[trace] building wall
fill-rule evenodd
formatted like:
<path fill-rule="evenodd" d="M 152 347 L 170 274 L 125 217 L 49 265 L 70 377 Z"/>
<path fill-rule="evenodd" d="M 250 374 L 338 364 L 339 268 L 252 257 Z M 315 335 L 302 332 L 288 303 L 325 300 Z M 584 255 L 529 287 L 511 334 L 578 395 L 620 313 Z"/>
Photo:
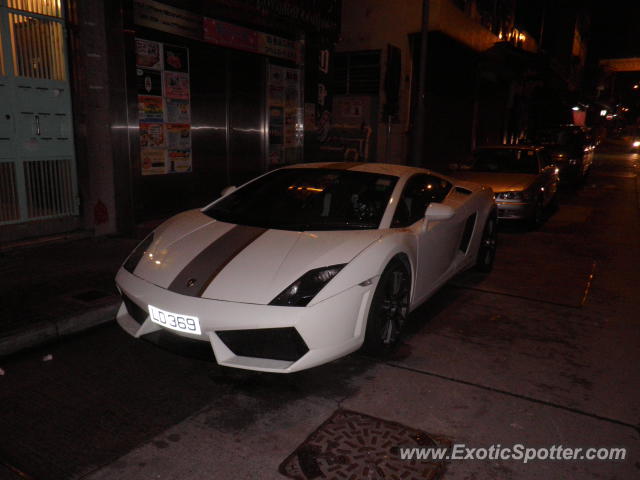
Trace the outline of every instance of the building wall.
<path fill-rule="evenodd" d="M 79 2 L 75 57 L 80 67 L 76 91 L 79 115 L 78 129 L 82 134 L 78 144 L 83 160 L 81 164 L 85 223 L 95 228 L 96 233 L 133 232 L 139 223 L 156 222 L 179 211 L 204 205 L 217 197 L 222 188 L 231 184 L 239 185 L 269 168 L 270 140 L 267 113 L 267 73 L 272 66 L 286 71 L 287 105 L 291 96 L 290 71 L 303 72 L 301 64 L 281 56 L 242 50 L 242 44 L 226 46 L 204 38 L 203 31 L 180 30 L 153 19 L 143 24 L 137 19 L 135 5 L 158 7 L 162 16 L 173 6 L 182 17 L 194 19 L 189 26 L 197 30 L 204 16 L 218 20 L 214 3 L 161 1 L 106 0 L 102 2 Z M 177 173 L 170 171 L 154 175 L 143 169 L 140 128 L 138 70 L 136 63 L 136 37 L 188 52 L 191 169 Z M 304 28 L 300 24 L 275 21 L 271 16 L 259 17 L 259 26 L 249 19 L 257 18 L 248 12 L 237 11 L 238 18 L 225 16 L 225 21 L 239 30 L 297 42 L 304 37 Z M 170 121 L 165 117 L 160 124 L 165 126 L 165 143 L 154 149 L 166 148 L 171 153 L 167 131 Z M 228 5 L 244 5 L 243 0 L 229 0 Z M 145 93 L 159 98 L 167 98 L 165 94 Z M 296 95 L 301 95 L 303 82 L 299 82 Z M 288 150 L 301 150 L 297 145 Z"/>
<path fill-rule="evenodd" d="M 387 126 L 381 114 L 375 115 L 379 121 L 377 127 L 377 144 L 372 146 L 377 152 L 377 161 L 387 161 L 393 163 L 404 163 L 407 151 L 407 133 L 409 126 L 409 108 L 412 68 L 409 34 L 421 31 L 422 7 L 422 0 L 409 0 L 401 2 L 391 2 L 383 0 L 360 1 L 356 0 L 344 0 L 342 7 L 342 31 L 340 39 L 336 46 L 336 52 L 345 52 L 367 50 L 382 50 L 381 61 L 382 72 L 386 72 L 386 48 L 389 43 L 401 49 L 401 73 L 399 111 L 397 118 L 391 125 L 391 135 L 387 149 Z M 383 84 L 381 80 L 378 106 L 382 107 L 385 102 Z"/>
<path fill-rule="evenodd" d="M 492 33 L 474 20 L 473 16 L 468 15 L 455 6 L 450 0 L 430 0 L 429 30 L 441 32 L 462 44 L 477 52 L 483 51 L 489 48 L 500 39 Z"/>
<path fill-rule="evenodd" d="M 388 161 L 394 163 L 403 163 L 407 161 L 410 126 L 411 121 L 412 81 L 414 77 L 410 36 L 421 31 L 423 0 L 409 0 L 401 2 L 391 2 L 383 0 L 344 0 L 342 14 L 342 34 L 336 48 L 337 52 L 347 52 L 363 50 L 382 50 L 382 80 L 386 69 L 386 47 L 389 43 L 401 49 L 401 72 L 399 113 L 391 126 L 391 134 L 387 145 L 387 124 L 379 113 L 377 127 L 378 135 L 376 148 L 378 161 Z M 481 52 L 491 47 L 495 42 L 499 41 L 498 37 L 482 26 L 469 15 L 458 8 L 449 0 L 430 0 L 429 27 L 430 35 L 436 33 L 441 37 L 448 37 L 463 50 L 470 52 Z M 461 115 L 457 120 L 468 124 L 469 110 L 469 88 L 473 89 L 474 78 L 455 79 L 462 84 L 464 100 Z M 427 63 L 428 76 L 434 76 L 434 69 L 450 67 L 436 63 Z M 381 109 L 385 102 L 384 82 L 381 81 L 378 103 Z M 445 57 L 446 53 L 430 52 L 431 60 L 436 62 Z M 474 69 L 469 65 L 460 65 L 457 70 L 466 75 Z M 473 62 L 472 56 L 464 54 L 464 62 Z M 434 127 L 438 127 L 438 118 L 432 118 L 430 122 Z M 471 127 L 465 124 L 464 129 L 467 136 Z M 442 78 L 441 72 L 435 72 L 435 77 Z"/>
<path fill-rule="evenodd" d="M 113 154 L 111 141 L 110 94 L 107 30 L 105 23 L 105 6 L 103 2 L 85 2 L 79 1 L 74 4 L 75 24 L 71 34 L 72 46 L 72 56 L 74 112 L 76 135 L 76 146 L 83 225 L 86 230 L 93 230 L 98 235 L 114 233 L 117 229 L 114 183 Z"/>

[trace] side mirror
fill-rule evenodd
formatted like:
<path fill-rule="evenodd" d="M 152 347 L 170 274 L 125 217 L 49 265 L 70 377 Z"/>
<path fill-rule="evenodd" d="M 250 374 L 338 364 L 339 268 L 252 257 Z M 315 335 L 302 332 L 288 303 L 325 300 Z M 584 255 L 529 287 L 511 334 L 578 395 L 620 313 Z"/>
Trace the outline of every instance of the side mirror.
<path fill-rule="evenodd" d="M 233 186 L 228 186 L 224 188 L 221 192 L 221 196 L 224 197 L 238 189 L 236 188 L 238 187 L 231 185 Z"/>
<path fill-rule="evenodd" d="M 426 210 L 425 214 L 425 218 L 429 220 L 447 220 L 451 219 L 455 215 L 455 210 L 451 206 L 445 205 L 441 203 L 430 203 Z"/>

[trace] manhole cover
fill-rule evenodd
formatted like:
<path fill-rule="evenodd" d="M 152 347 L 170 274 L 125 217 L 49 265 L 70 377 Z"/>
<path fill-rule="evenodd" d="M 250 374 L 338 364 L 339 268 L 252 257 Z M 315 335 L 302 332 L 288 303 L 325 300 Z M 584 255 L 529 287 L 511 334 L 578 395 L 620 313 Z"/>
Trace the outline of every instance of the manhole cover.
<path fill-rule="evenodd" d="M 301 444 L 280 466 L 280 473 L 296 480 L 326 479 L 371 480 L 396 480 L 424 479 L 433 480 L 441 477 L 444 467 L 444 463 L 419 460 L 401 460 L 400 448 L 409 447 L 448 447 L 450 442 L 442 438 L 429 435 L 425 432 L 407 427 L 397 423 L 346 410 L 338 410 Z"/>

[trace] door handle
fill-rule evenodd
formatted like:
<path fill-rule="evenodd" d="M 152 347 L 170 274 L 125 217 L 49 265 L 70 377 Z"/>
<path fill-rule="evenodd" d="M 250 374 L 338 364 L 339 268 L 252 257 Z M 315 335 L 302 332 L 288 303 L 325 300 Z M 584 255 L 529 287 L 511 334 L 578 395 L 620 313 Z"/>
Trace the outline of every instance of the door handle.
<path fill-rule="evenodd" d="M 41 132 L 40 126 L 40 122 L 39 115 L 35 115 L 35 130 L 36 130 L 35 134 L 38 136 L 40 136 Z"/>

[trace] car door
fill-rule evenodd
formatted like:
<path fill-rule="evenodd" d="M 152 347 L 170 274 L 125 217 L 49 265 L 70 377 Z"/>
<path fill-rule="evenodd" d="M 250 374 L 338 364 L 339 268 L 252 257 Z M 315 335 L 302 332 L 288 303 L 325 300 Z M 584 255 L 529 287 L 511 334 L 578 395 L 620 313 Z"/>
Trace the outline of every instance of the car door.
<path fill-rule="evenodd" d="M 398 228 L 406 228 L 414 235 L 417 249 L 417 258 L 416 275 L 413 298 L 418 303 L 430 294 L 442 283 L 442 279 L 452 263 L 458 250 L 466 219 L 465 213 L 467 209 L 464 201 L 446 200 L 453 186 L 441 177 L 430 174 L 417 174 L 408 180 L 398 204 L 391 226 Z M 446 220 L 425 220 L 425 211 L 431 202 L 451 204 L 455 211 L 453 218 Z"/>

